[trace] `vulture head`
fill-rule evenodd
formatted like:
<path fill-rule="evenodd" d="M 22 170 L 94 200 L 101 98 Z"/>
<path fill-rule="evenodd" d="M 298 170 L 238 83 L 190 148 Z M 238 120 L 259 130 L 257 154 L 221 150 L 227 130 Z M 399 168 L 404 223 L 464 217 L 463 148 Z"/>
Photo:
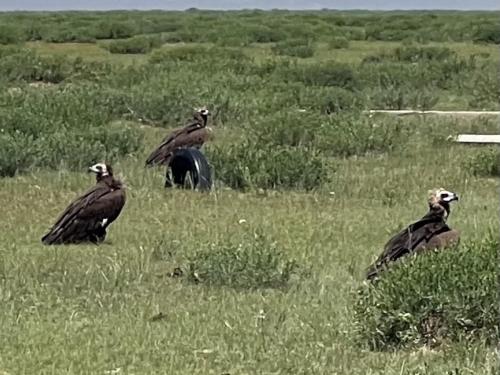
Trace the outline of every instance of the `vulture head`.
<path fill-rule="evenodd" d="M 203 107 L 195 109 L 195 117 L 201 119 L 204 126 L 207 124 L 208 116 L 211 116 L 211 114 L 209 110 L 208 110 L 206 106 L 203 106 Z"/>
<path fill-rule="evenodd" d="M 456 193 L 440 188 L 429 191 L 429 197 L 428 201 L 430 208 L 434 207 L 439 206 L 443 208 L 445 212 L 445 217 L 449 216 L 450 208 L 450 203 L 454 201 L 458 201 L 460 199 Z"/>
<path fill-rule="evenodd" d="M 113 172 L 111 166 L 107 164 L 103 163 L 98 163 L 91 166 L 88 171 L 96 174 L 96 180 L 98 181 L 105 177 L 109 176 L 113 177 Z"/>

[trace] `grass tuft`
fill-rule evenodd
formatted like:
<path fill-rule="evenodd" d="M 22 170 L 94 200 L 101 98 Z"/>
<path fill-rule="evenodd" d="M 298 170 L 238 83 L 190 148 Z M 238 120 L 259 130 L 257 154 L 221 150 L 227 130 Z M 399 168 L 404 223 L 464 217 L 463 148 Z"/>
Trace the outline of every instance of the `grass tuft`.
<path fill-rule="evenodd" d="M 276 244 L 261 234 L 257 233 L 248 236 L 240 243 L 228 242 L 221 242 L 204 245 L 191 256 L 188 261 L 188 280 L 192 282 L 206 284 L 210 286 L 226 286 L 238 289 L 252 289 L 283 288 L 287 286 L 292 276 L 296 273 L 298 265 L 294 260 L 289 260 Z"/>
<path fill-rule="evenodd" d="M 437 253 L 431 252 L 401 261 L 382 274 L 380 279 L 372 284 L 363 286 L 359 291 L 355 308 L 355 329 L 362 344 L 376 350 L 398 349 L 426 345 L 433 346 L 452 341 L 466 341 L 472 338 L 478 338 L 495 342 L 498 338 L 498 319 L 499 309 L 497 297 L 497 274 L 498 270 L 497 255 L 500 249 L 497 236 L 492 233 L 486 238 L 478 242 L 468 241 L 457 248 L 447 249 Z"/>

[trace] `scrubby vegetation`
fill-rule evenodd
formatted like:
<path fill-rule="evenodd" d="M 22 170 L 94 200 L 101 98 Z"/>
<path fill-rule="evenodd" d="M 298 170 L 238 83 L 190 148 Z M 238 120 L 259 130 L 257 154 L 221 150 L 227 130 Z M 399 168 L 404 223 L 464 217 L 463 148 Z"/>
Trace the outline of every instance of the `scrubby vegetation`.
<path fill-rule="evenodd" d="M 227 286 L 240 289 L 277 288 L 282 288 L 286 287 L 291 277 L 296 271 L 298 265 L 295 261 L 287 259 L 286 255 L 281 252 L 273 242 L 260 233 L 249 235 L 240 243 L 212 243 L 193 254 L 187 263 L 188 279 L 193 282 L 215 286 Z"/>
<path fill-rule="evenodd" d="M 464 168 L 474 175 L 481 176 L 500 177 L 500 149 L 496 148 L 489 148 L 481 150 L 474 154 L 464 161 Z"/>
<path fill-rule="evenodd" d="M 497 283 L 498 262 L 497 257 L 500 249 L 496 231 L 481 241 L 463 243 L 458 249 L 450 249 L 437 253 L 430 252 L 421 256 L 413 257 L 397 264 L 372 285 L 364 286 L 359 292 L 355 316 L 356 329 L 361 341 L 372 349 L 394 349 L 424 345 L 432 346 L 446 342 L 477 338 L 487 339 L 494 343 L 498 338 L 498 319 L 499 313 Z"/>
<path fill-rule="evenodd" d="M 141 134 L 137 129 L 120 126 L 105 126 L 111 121 L 111 115 L 106 101 L 101 96 L 94 85 L 78 86 L 37 88 L 25 87 L 0 95 L 0 127 L 2 131 L 0 137 L 0 146 L 2 153 L 0 160 L 0 176 L 12 176 L 16 173 L 25 171 L 33 167 L 40 167 L 80 169 L 100 160 L 106 159 L 111 161 L 142 149 Z"/>
<path fill-rule="evenodd" d="M 2 43 L 10 43 L 16 40 L 43 40 L 53 42 L 85 42 L 103 39 L 121 39 L 143 34 L 167 34 L 171 39 L 187 43 L 197 42 L 230 43 L 234 45 L 242 45 L 250 43 L 269 43 L 307 36 L 316 39 L 328 39 L 333 35 L 353 40 L 407 41 L 428 42 L 464 41 L 473 40 L 486 43 L 498 43 L 497 13 L 447 13 L 413 12 L 413 14 L 403 14 L 395 12 L 349 12 L 327 11 L 302 13 L 276 10 L 272 12 L 251 11 L 233 12 L 229 15 L 219 12 L 203 12 L 195 10 L 186 12 L 167 12 L 155 11 L 136 13 L 122 11 L 108 12 L 104 21 L 98 12 L 88 12 L 84 14 L 64 13 L 8 13 L 1 15 L 1 22 L 9 32 L 0 34 L 14 36 Z"/>
<path fill-rule="evenodd" d="M 392 116 L 366 114 L 366 109 L 499 109 L 497 12 L 301 12 L 271 11 L 211 12 L 192 9 L 185 12 L 130 12 L 0 13 L 0 196 L 2 239 L 0 246 L 0 373 L 245 373 L 432 374 L 463 373 L 498 374 L 498 364 L 492 343 L 495 339 L 493 294 L 495 239 L 490 229 L 498 227 L 498 149 L 457 145 L 448 138 L 459 133 L 497 133 L 497 119 L 435 116 Z M 94 182 L 83 170 L 90 164 L 106 159 L 127 187 L 127 205 L 102 246 L 41 247 L 40 238 L 68 202 Z M 391 235 L 425 211 L 426 190 L 440 186 L 458 192 L 460 200 L 447 222 L 462 233 L 462 245 L 458 249 L 408 260 L 393 268 L 377 285 L 363 287 L 355 302 L 350 297 L 361 285 L 363 271 Z M 202 149 L 214 170 L 215 188 L 209 195 L 164 188 L 163 168 L 144 169 L 145 157 L 171 129 L 188 121 L 194 107 L 209 107 L 214 137 Z M 178 266 L 184 271 L 184 278 L 169 277 Z M 398 348 L 410 349 L 387 354 L 373 351 Z M 432 351 L 412 349 L 442 343 Z"/>
<path fill-rule="evenodd" d="M 311 57 L 292 51 L 295 47 L 311 47 L 314 39 L 277 42 L 271 49 L 281 57 L 259 60 L 238 48 L 206 45 L 166 46 L 157 49 L 162 39 L 151 36 L 135 36 L 105 43 L 112 53 L 145 53 L 152 50 L 147 60 L 130 66 L 43 55 L 25 47 L 5 47 L 0 50 L 0 71 L 8 89 L 3 100 L 15 100 L 17 89 L 28 93 L 23 105 L 37 109 L 38 103 L 28 103 L 42 96 L 46 107 L 66 107 L 78 99 L 81 110 L 72 112 L 71 119 L 76 125 L 69 130 L 99 128 L 116 120 L 127 119 L 158 126 L 172 126 L 184 121 L 194 103 L 205 103 L 219 113 L 215 121 L 232 129 L 238 121 L 248 134 L 245 145 L 219 149 L 214 155 L 214 161 L 224 182 L 233 187 L 297 187 L 309 189 L 321 186 L 325 181 L 325 158 L 333 156 L 348 156 L 391 151 L 406 141 L 409 130 L 397 123 L 381 125 L 358 112 L 369 107 L 429 109 L 438 105 L 446 92 L 481 107 L 495 108 L 499 95 L 494 65 L 477 55 L 462 57 L 448 47 L 405 46 L 366 56 L 358 65 L 322 60 L 305 64 L 296 61 L 296 57 Z M 31 110 L 22 110 L 23 125 L 17 129 L 15 113 L 4 116 L 4 142 L 9 144 L 9 156 L 2 160 L 2 175 L 8 175 L 34 167 L 56 167 L 54 160 L 63 160 L 67 154 L 45 146 L 52 135 L 44 130 L 44 142 L 39 139 L 43 131 L 27 134 L 21 129 L 37 126 L 39 113 L 27 118 Z M 65 163 L 77 167 L 104 151 L 111 157 L 133 153 L 139 149 L 138 136 L 127 131 L 120 134 L 121 139 L 133 138 L 122 148 L 111 151 L 98 142 L 79 154 L 81 159 Z M 304 174 L 302 179 L 283 162 L 282 169 L 268 163 L 278 155 L 286 155 L 296 165 L 311 171 L 312 175 Z M 79 131 L 67 139 L 94 139 L 103 135 Z M 57 110 L 44 113 L 48 128 L 56 125 Z M 42 85 L 34 89 L 25 87 L 38 82 L 58 85 L 52 88 Z M 234 156 L 246 166 L 233 170 Z M 90 125 L 85 125 L 92 116 L 100 116 Z M 252 169 L 249 158 L 259 160 Z M 76 93 L 92 93 L 79 99 Z M 43 157 L 36 150 L 43 147 Z"/>
<path fill-rule="evenodd" d="M 286 146 L 274 146 L 270 144 L 248 141 L 233 145 L 212 148 L 208 155 L 209 159 L 215 171 L 215 177 L 226 186 L 236 189 L 262 188 L 269 189 L 296 189 L 311 190 L 323 186 L 328 180 L 331 173 L 324 158 L 313 150 Z"/>

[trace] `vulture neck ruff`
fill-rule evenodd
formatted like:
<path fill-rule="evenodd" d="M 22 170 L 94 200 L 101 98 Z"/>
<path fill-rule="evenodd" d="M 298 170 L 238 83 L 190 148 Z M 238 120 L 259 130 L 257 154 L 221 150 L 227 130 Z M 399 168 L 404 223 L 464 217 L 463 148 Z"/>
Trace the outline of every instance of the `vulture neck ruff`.
<path fill-rule="evenodd" d="M 104 184 L 108 186 L 112 189 L 118 189 L 122 188 L 122 184 L 119 180 L 115 180 L 113 176 L 108 174 L 109 175 L 101 176 L 103 175 L 98 175 L 96 176 L 96 180 L 97 184 L 102 183 L 100 184 Z"/>

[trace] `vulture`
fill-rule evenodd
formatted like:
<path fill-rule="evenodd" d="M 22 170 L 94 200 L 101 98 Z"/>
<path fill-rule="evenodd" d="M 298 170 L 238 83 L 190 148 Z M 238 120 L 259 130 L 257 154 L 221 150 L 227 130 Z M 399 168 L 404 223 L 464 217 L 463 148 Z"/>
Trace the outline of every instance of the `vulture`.
<path fill-rule="evenodd" d="M 49 232 L 42 238 L 42 242 L 47 245 L 89 242 L 97 244 L 103 242 L 106 236 L 106 230 L 109 226 L 119 215 L 125 203 L 126 198 L 123 184 L 118 180 L 113 177 L 113 172 L 111 166 L 103 163 L 99 163 L 89 167 L 88 171 L 96 174 L 96 184 L 84 194 L 72 202 L 59 217 Z"/>
<path fill-rule="evenodd" d="M 161 143 L 149 156 L 146 161 L 146 166 L 151 167 L 157 165 L 164 165 L 168 166 L 171 160 L 173 153 L 176 149 L 192 147 L 199 149 L 210 138 L 211 132 L 210 127 L 207 127 L 208 116 L 212 115 L 206 107 L 202 107 L 194 111 L 192 122 L 182 128 L 175 130 L 166 137 L 165 137 Z"/>
<path fill-rule="evenodd" d="M 428 200 L 429 210 L 426 215 L 403 230 L 391 238 L 386 244 L 382 253 L 374 263 L 367 269 L 367 279 L 372 280 L 391 263 L 408 254 L 419 253 L 424 250 L 428 250 L 440 248 L 448 247 L 458 244 L 460 237 L 459 232 L 449 227 L 446 223 L 446 221 L 450 213 L 450 203 L 459 199 L 457 194 L 440 188 L 430 191 Z"/>

